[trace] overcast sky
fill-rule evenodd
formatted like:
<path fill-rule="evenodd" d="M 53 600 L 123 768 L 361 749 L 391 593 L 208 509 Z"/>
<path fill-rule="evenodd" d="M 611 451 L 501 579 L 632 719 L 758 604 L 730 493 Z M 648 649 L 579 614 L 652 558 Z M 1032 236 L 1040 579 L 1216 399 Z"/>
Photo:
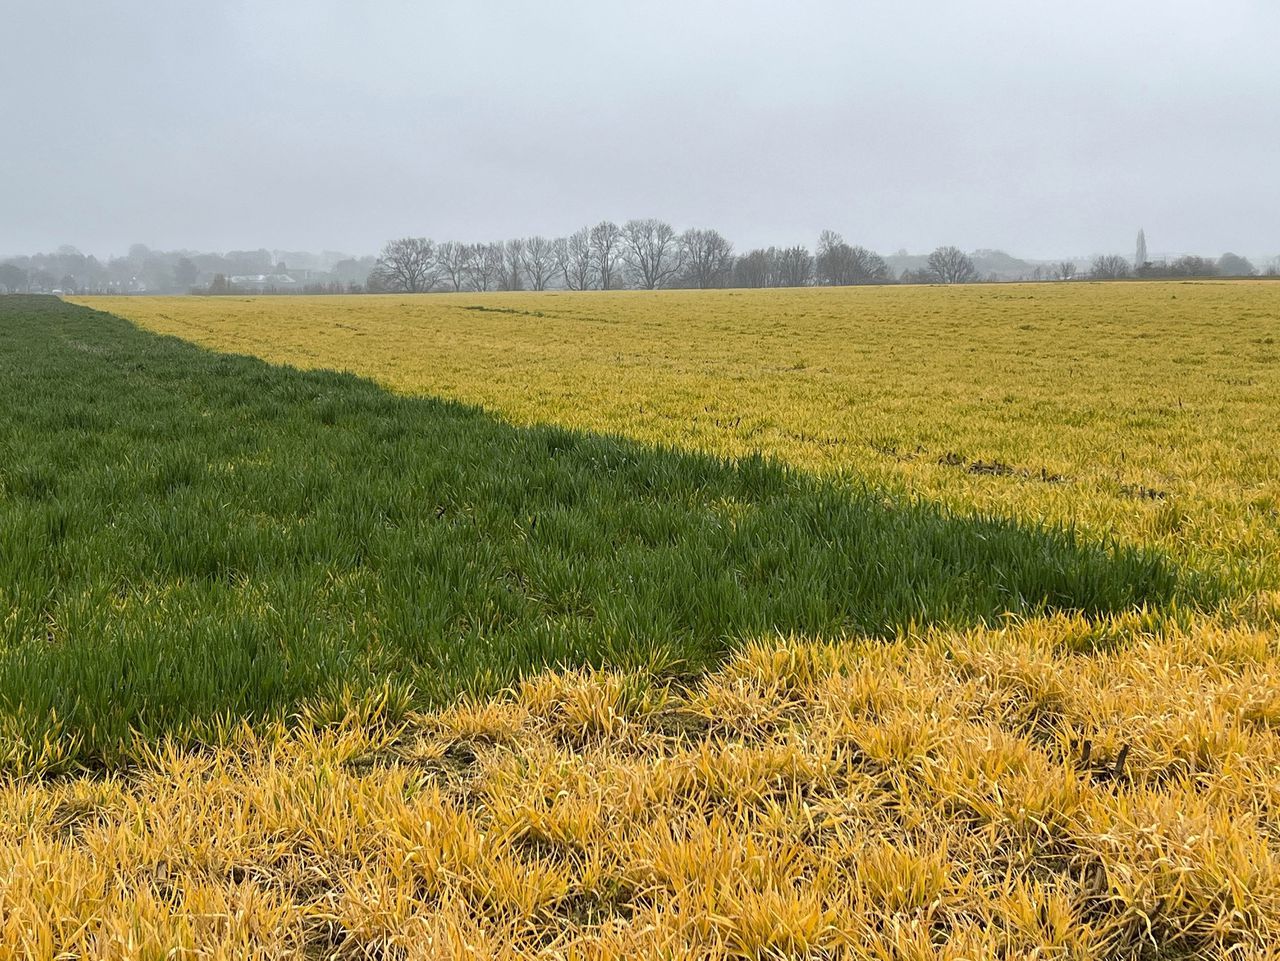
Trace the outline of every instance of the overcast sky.
<path fill-rule="evenodd" d="M 389 237 L 408 234 L 475 240 L 571 230 L 603 218 L 662 217 L 679 226 L 717 226 L 739 245 L 812 242 L 825 226 L 881 251 L 997 247 L 1030 257 L 1131 251 L 1136 230 L 1145 227 L 1152 252 L 1280 253 L 1280 2 L 1271 0 L 1123 0 L 1045 3 L 1025 0 L 797 0 L 700 2 L 329 0 L 5 0 L 0 37 L 0 255 L 73 245 L 102 256 L 141 242 L 160 248 L 274 248 L 373 252 Z"/>

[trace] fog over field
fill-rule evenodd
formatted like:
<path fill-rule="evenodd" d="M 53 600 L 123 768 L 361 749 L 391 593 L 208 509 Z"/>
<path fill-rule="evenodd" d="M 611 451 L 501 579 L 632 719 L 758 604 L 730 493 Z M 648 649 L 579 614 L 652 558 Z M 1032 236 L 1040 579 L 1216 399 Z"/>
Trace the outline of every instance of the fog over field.
<path fill-rule="evenodd" d="M 809 244 L 828 226 L 884 254 L 952 244 L 1045 259 L 1131 250 L 1138 226 L 1152 236 L 1152 256 L 1194 252 L 1274 256 L 1280 209 L 1280 113 L 1275 108 L 1280 7 L 1269 0 L 1086 2 L 1048 6 L 1010 0 L 692 4 L 664 0 L 646 5 L 386 2 L 366 7 L 326 0 L 267 2 L 16 0 L 5 8 L 0 83 L 7 102 L 0 167 L 0 257 L 73 245 L 104 257 L 139 241 L 161 249 L 332 249 L 368 254 L 396 235 L 479 239 L 566 233 L 602 218 L 659 217 L 682 226 L 715 226 L 739 246 Z"/>

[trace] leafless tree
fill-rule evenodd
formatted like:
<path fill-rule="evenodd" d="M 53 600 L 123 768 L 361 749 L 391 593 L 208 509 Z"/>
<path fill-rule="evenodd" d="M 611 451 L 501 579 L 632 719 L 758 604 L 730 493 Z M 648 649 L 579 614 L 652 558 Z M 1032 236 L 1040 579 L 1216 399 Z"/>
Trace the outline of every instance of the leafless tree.
<path fill-rule="evenodd" d="M 622 233 L 618 225 L 610 221 L 603 221 L 591 229 L 589 237 L 593 263 L 598 286 L 604 290 L 612 289 L 618 285 L 618 263 L 622 248 Z"/>
<path fill-rule="evenodd" d="M 1218 268 L 1215 261 L 1198 255 L 1185 255 L 1174 260 L 1169 266 L 1168 271 L 1171 276 L 1186 277 L 1210 277 L 1218 275 Z"/>
<path fill-rule="evenodd" d="M 524 244 L 524 266 L 531 288 L 536 291 L 544 291 L 554 275 L 557 265 L 555 245 L 550 239 L 539 235 L 529 238 Z"/>
<path fill-rule="evenodd" d="M 476 291 L 487 291 L 497 286 L 500 282 L 504 272 L 504 248 L 501 242 L 473 244 L 469 264 L 469 280 L 471 288 Z"/>
<path fill-rule="evenodd" d="M 1068 261 L 1062 261 L 1055 266 L 1054 270 L 1054 274 L 1057 280 L 1062 281 L 1069 281 L 1074 280 L 1077 276 L 1077 266 L 1074 262 Z"/>
<path fill-rule="evenodd" d="M 794 246 L 780 251 L 777 260 L 777 286 L 798 287 L 809 286 L 812 282 L 814 274 L 814 258 L 805 246 Z"/>
<path fill-rule="evenodd" d="M 456 292 L 461 290 L 470 277 L 471 263 L 475 249 L 472 245 L 453 241 L 440 243 L 437 247 L 437 261 L 442 277 L 452 290 Z"/>
<path fill-rule="evenodd" d="M 560 238 L 555 241 L 555 253 L 557 265 L 562 274 L 565 285 L 569 290 L 589 290 L 593 283 L 593 257 L 590 228 L 584 228 L 565 238 Z"/>
<path fill-rule="evenodd" d="M 760 288 L 777 286 L 778 270 L 778 251 L 771 247 L 767 249 L 755 249 L 737 258 L 734 269 L 734 281 L 737 286 L 748 288 Z"/>
<path fill-rule="evenodd" d="M 814 271 L 814 258 L 806 247 L 796 246 L 782 249 L 774 247 L 752 250 L 738 259 L 735 265 L 734 278 L 737 285 L 745 287 L 799 287 L 808 286 L 812 283 Z"/>
<path fill-rule="evenodd" d="M 511 291 L 524 290 L 525 259 L 526 255 L 526 243 L 522 238 L 511 239 L 500 245 L 502 253 L 503 269 L 500 284 L 501 289 Z"/>
<path fill-rule="evenodd" d="M 656 289 L 667 285 L 679 272 L 681 265 L 680 246 L 674 229 L 667 223 L 651 218 L 629 220 L 622 228 L 622 245 L 624 257 L 635 285 L 647 289 Z"/>
<path fill-rule="evenodd" d="M 852 251 L 852 273 L 856 284 L 877 284 L 887 282 L 889 275 L 889 270 L 886 262 L 879 254 L 860 246 L 853 246 Z"/>
<path fill-rule="evenodd" d="M 1090 275 L 1094 280 L 1113 280 L 1129 277 L 1130 269 L 1128 261 L 1122 255 L 1105 255 L 1095 258 L 1092 264 Z"/>
<path fill-rule="evenodd" d="M 971 259 L 957 247 L 939 247 L 930 254 L 927 263 L 928 270 L 935 281 L 945 284 L 971 283 L 978 279 L 978 273 Z"/>
<path fill-rule="evenodd" d="M 724 286 L 728 283 L 733 265 L 733 244 L 715 229 L 688 229 L 679 238 L 680 255 L 685 268 L 687 280 L 692 286 L 702 289 Z"/>
<path fill-rule="evenodd" d="M 886 282 L 888 278 L 888 268 L 886 262 L 877 254 L 860 246 L 855 247 L 847 244 L 839 234 L 832 231 L 823 231 L 819 240 L 819 252 L 816 265 L 819 282 L 826 285 L 846 285 L 880 283 Z"/>
<path fill-rule="evenodd" d="M 389 291 L 415 293 L 431 290 L 437 278 L 437 266 L 435 245 L 427 238 L 404 238 L 387 243 L 383 248 L 376 263 L 372 278 L 381 289 Z"/>
<path fill-rule="evenodd" d="M 852 249 L 838 232 L 823 229 L 819 237 L 816 261 L 816 274 L 819 285 L 844 285 L 852 283 L 851 273 Z"/>

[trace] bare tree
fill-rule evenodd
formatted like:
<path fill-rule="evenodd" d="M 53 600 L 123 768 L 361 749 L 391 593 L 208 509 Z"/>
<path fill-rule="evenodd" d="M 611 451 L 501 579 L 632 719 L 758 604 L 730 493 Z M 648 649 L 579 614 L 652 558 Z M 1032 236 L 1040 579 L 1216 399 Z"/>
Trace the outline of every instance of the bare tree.
<path fill-rule="evenodd" d="M 524 239 L 516 238 L 499 245 L 502 255 L 503 268 L 500 283 L 501 289 L 509 291 L 518 291 L 524 289 L 524 280 L 526 248 Z"/>
<path fill-rule="evenodd" d="M 932 279 L 944 284 L 972 283 L 978 279 L 978 273 L 971 259 L 958 248 L 950 246 L 938 248 L 928 256 L 927 267 Z"/>
<path fill-rule="evenodd" d="M 617 286 L 618 274 L 618 263 L 622 247 L 622 234 L 619 226 L 610 221 L 603 221 L 591 229 L 589 237 L 593 263 L 599 289 L 608 290 Z"/>
<path fill-rule="evenodd" d="M 635 285 L 647 289 L 654 289 L 668 285 L 672 278 L 678 274 L 681 266 L 680 246 L 674 230 L 668 223 L 651 218 L 628 221 L 622 229 L 622 242 L 624 257 Z"/>
<path fill-rule="evenodd" d="M 437 260 L 441 275 L 454 292 L 460 291 L 470 278 L 471 264 L 475 249 L 472 245 L 453 241 L 440 243 L 437 247 Z"/>
<path fill-rule="evenodd" d="M 1121 255 L 1105 255 L 1095 258 L 1092 264 L 1090 275 L 1094 280 L 1109 280 L 1122 279 L 1128 277 L 1130 272 L 1128 261 Z"/>
<path fill-rule="evenodd" d="M 889 275 L 888 265 L 880 255 L 861 246 L 853 246 L 852 251 L 852 270 L 853 282 L 857 284 L 877 284 L 887 282 Z"/>
<path fill-rule="evenodd" d="M 767 249 L 754 249 L 738 258 L 734 267 L 734 281 L 737 286 L 748 288 L 760 288 L 776 286 L 778 272 L 777 267 L 778 254 L 775 248 L 771 247 Z"/>
<path fill-rule="evenodd" d="M 487 291 L 494 288 L 500 283 L 504 270 L 504 251 L 502 242 L 472 245 L 472 250 L 469 262 L 469 280 L 471 288 L 476 291 Z"/>
<path fill-rule="evenodd" d="M 383 248 L 376 263 L 372 278 L 381 289 L 389 291 L 415 293 L 430 290 L 434 285 L 437 278 L 436 250 L 433 242 L 425 238 L 403 238 L 388 243 Z"/>
<path fill-rule="evenodd" d="M 734 280 L 737 285 L 745 287 L 799 287 L 808 286 L 813 282 L 814 268 L 814 257 L 804 245 L 781 249 L 774 247 L 753 250 L 737 259 L 734 270 Z"/>
<path fill-rule="evenodd" d="M 555 241 L 555 253 L 557 265 L 562 274 L 565 285 L 569 290 L 589 290 L 593 283 L 593 255 L 590 228 L 584 228 L 565 238 L 560 238 Z"/>
<path fill-rule="evenodd" d="M 828 230 L 821 233 L 819 241 L 819 252 L 816 265 L 819 282 L 826 285 L 845 285 L 883 283 L 887 281 L 889 274 L 886 262 L 877 254 L 860 246 L 849 246 L 838 233 Z"/>
<path fill-rule="evenodd" d="M 1217 276 L 1218 270 L 1216 262 L 1198 255 L 1185 255 L 1173 261 L 1168 268 L 1168 272 L 1171 276 L 1186 277 L 1208 277 Z"/>
<path fill-rule="evenodd" d="M 1074 262 L 1068 261 L 1062 261 L 1055 266 L 1054 271 L 1054 275 L 1058 281 L 1067 281 L 1074 280 L 1077 275 L 1077 266 Z"/>
<path fill-rule="evenodd" d="M 680 250 L 688 281 L 692 286 L 702 289 L 725 286 L 729 280 L 734 261 L 732 243 L 714 229 L 688 229 L 679 238 Z"/>
<path fill-rule="evenodd" d="M 818 250 L 815 267 L 818 283 L 822 285 L 843 285 L 851 283 L 851 271 L 852 249 L 838 232 L 823 229 L 819 237 Z"/>
<path fill-rule="evenodd" d="M 835 247 L 846 243 L 843 237 L 840 233 L 832 230 L 825 229 L 820 233 L 817 248 L 818 256 L 821 256 Z"/>
<path fill-rule="evenodd" d="M 555 245 L 550 239 L 539 235 L 529 238 L 524 244 L 524 266 L 532 289 L 536 291 L 544 291 L 554 275 L 557 265 Z"/>
<path fill-rule="evenodd" d="M 813 281 L 815 265 L 813 256 L 805 246 L 794 246 L 780 251 L 777 260 L 777 285 L 785 287 L 798 287 L 809 286 Z"/>

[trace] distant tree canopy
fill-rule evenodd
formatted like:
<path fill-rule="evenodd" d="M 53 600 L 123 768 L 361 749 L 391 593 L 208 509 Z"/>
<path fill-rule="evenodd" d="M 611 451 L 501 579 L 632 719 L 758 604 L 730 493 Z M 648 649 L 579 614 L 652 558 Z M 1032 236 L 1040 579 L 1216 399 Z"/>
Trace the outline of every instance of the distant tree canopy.
<path fill-rule="evenodd" d="M 684 272 L 683 285 L 703 289 L 727 286 L 731 282 L 734 260 L 732 243 L 714 229 L 689 229 L 679 237 L 680 254 Z"/>
<path fill-rule="evenodd" d="M 428 239 L 407 237 L 387 243 L 380 254 L 370 278 L 370 286 L 383 291 L 413 293 L 424 292 L 432 289 L 436 283 L 438 267 L 435 244 Z"/>
<path fill-rule="evenodd" d="M 632 219 L 620 225 L 608 220 L 553 240 L 539 236 L 502 242 L 470 244 L 451 241 L 434 244 L 424 238 L 396 240 L 385 247 L 368 279 L 368 289 L 407 292 L 433 278 L 432 286 L 421 289 L 482 291 L 561 288 L 571 290 L 607 290 L 628 286 L 641 289 L 678 288 L 713 288 L 730 286 L 779 287 L 807 286 L 815 282 L 834 284 L 890 283 L 893 278 L 883 258 L 866 248 L 850 246 L 832 232 L 824 232 L 825 275 L 817 274 L 815 257 L 803 246 L 753 250 L 736 257 L 732 242 L 714 228 L 691 228 L 679 233 L 669 223 L 655 218 Z"/>
<path fill-rule="evenodd" d="M 536 291 L 545 290 L 554 278 L 557 264 L 555 242 L 543 236 L 533 236 L 524 243 L 524 269 L 528 277 L 531 288 Z"/>
<path fill-rule="evenodd" d="M 1244 257 L 1229 252 L 1222 254 L 1217 263 L 1217 271 L 1219 275 L 1226 277 L 1249 277 L 1254 276 L 1258 273 L 1257 269 L 1249 260 Z"/>
<path fill-rule="evenodd" d="M 591 289 L 595 279 L 595 262 L 590 229 L 584 227 L 567 237 L 559 238 L 553 242 L 557 267 L 561 273 L 565 289 L 580 291 Z"/>
<path fill-rule="evenodd" d="M 176 284 L 180 287 L 188 290 L 196 286 L 199 274 L 199 268 L 188 257 L 182 257 L 174 267 L 174 275 Z"/>
<path fill-rule="evenodd" d="M 527 290 L 587 290 L 742 287 L 762 288 L 907 283 L 920 284 L 1094 279 L 1280 276 L 1280 258 L 1265 263 L 1261 271 L 1246 258 L 1229 252 L 1215 259 L 1193 255 L 1135 263 L 1120 255 L 1099 256 L 1090 263 L 1026 261 L 999 250 L 978 249 L 967 253 L 954 246 L 940 247 L 926 256 L 900 250 L 888 256 L 849 242 L 837 231 L 823 230 L 814 249 L 801 245 L 759 247 L 737 252 L 731 240 L 713 227 L 679 229 L 656 217 L 618 223 L 607 219 L 560 237 L 538 235 L 483 242 L 435 241 L 425 237 L 405 237 L 387 243 L 376 258 L 262 249 L 207 253 L 157 250 L 135 243 L 126 256 L 101 261 L 67 245 L 51 253 L 6 258 L 0 265 L 0 293 L 60 291 L 113 294 L 184 293 L 327 293 Z M 1145 257 L 1145 235 L 1134 252 Z"/>
<path fill-rule="evenodd" d="M 1218 274 L 1217 264 L 1212 260 L 1197 255 L 1188 255 L 1176 259 L 1169 266 L 1169 275 L 1177 277 L 1212 277 Z"/>
<path fill-rule="evenodd" d="M 806 247 L 796 246 L 782 249 L 774 247 L 752 250 L 737 259 L 734 266 L 734 285 L 741 287 L 799 287 L 812 285 L 814 276 L 814 257 Z"/>
<path fill-rule="evenodd" d="M 593 262 L 596 286 L 600 289 L 606 290 L 614 288 L 619 285 L 618 264 L 622 254 L 622 231 L 615 223 L 605 220 L 591 228 L 589 234 L 589 240 Z"/>
<path fill-rule="evenodd" d="M 1091 278 L 1097 280 L 1110 280 L 1121 279 L 1129 276 L 1130 271 L 1129 262 L 1121 255 L 1103 255 L 1094 259 L 1090 272 Z"/>
<path fill-rule="evenodd" d="M 851 246 L 836 232 L 828 230 L 820 234 L 816 265 L 816 276 L 820 284 L 834 286 L 886 283 L 889 279 L 887 263 L 877 254 L 860 246 Z"/>
<path fill-rule="evenodd" d="M 971 258 L 954 246 L 937 248 L 928 258 L 928 271 L 936 281 L 943 284 L 954 284 L 975 282 L 978 278 L 978 272 Z"/>
<path fill-rule="evenodd" d="M 0 265 L 0 290 L 6 293 L 16 293 L 25 289 L 27 285 L 27 273 L 15 265 L 7 263 Z"/>
<path fill-rule="evenodd" d="M 1253 276 L 1256 272 L 1248 261 L 1233 254 L 1227 254 L 1217 261 L 1197 255 L 1184 255 L 1171 261 L 1163 260 L 1154 262 L 1148 261 L 1135 271 L 1136 276 L 1145 279 L 1177 278 L 1182 279 L 1217 277 L 1221 275 L 1238 277 Z"/>
<path fill-rule="evenodd" d="M 639 288 L 652 289 L 668 286 L 681 272 L 683 251 L 673 227 L 663 221 L 650 218 L 628 221 L 621 231 L 623 256 L 632 285 Z"/>

